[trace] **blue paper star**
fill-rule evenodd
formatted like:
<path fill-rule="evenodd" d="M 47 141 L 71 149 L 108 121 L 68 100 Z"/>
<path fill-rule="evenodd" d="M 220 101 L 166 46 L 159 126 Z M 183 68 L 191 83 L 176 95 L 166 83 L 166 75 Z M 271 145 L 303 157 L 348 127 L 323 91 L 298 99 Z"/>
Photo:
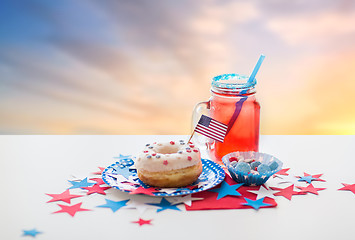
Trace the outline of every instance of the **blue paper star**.
<path fill-rule="evenodd" d="M 223 181 L 220 188 L 217 188 L 209 190 L 209 191 L 216 192 L 218 193 L 217 200 L 218 200 L 226 196 L 240 196 L 242 195 L 238 192 L 236 190 L 244 184 L 239 184 L 229 185 L 227 182 Z"/>
<path fill-rule="evenodd" d="M 271 204 L 265 203 L 263 202 L 264 198 L 262 198 L 258 200 L 252 200 L 247 198 L 243 198 L 247 201 L 247 203 L 243 203 L 243 205 L 248 206 L 250 206 L 257 210 L 261 207 L 264 206 L 271 206 Z"/>
<path fill-rule="evenodd" d="M 157 212 L 163 211 L 169 209 L 174 210 L 181 211 L 180 209 L 176 207 L 177 206 L 172 204 L 164 198 L 163 197 L 160 203 L 146 203 L 149 205 L 157 206 L 161 208 L 157 209 Z"/>
<path fill-rule="evenodd" d="M 297 181 L 306 181 L 307 183 L 311 183 L 313 179 L 314 180 L 318 178 L 314 178 L 311 176 L 302 176 L 304 177 L 299 177 L 301 178 Z"/>
<path fill-rule="evenodd" d="M 125 155 L 119 154 L 121 155 L 117 157 L 113 157 L 120 160 L 122 160 L 131 159 L 131 155 Z"/>
<path fill-rule="evenodd" d="M 109 208 L 114 212 L 115 212 L 121 208 L 125 206 L 126 206 L 126 204 L 129 200 L 118 201 L 114 201 L 107 199 L 105 199 L 106 203 L 107 204 L 96 206 L 99 207 L 105 208 Z"/>
<path fill-rule="evenodd" d="M 23 230 L 23 236 L 29 236 L 36 237 L 36 235 L 42 233 L 42 232 L 37 231 L 35 228 L 31 230 Z"/>
<path fill-rule="evenodd" d="M 95 184 L 96 183 L 90 183 L 86 180 L 88 180 L 87 177 L 86 178 L 79 182 L 73 181 L 68 180 L 73 186 L 68 189 L 82 188 L 85 187 L 89 187 Z"/>
<path fill-rule="evenodd" d="M 133 175 L 132 171 L 131 173 L 128 167 L 121 168 L 118 166 L 112 168 L 116 170 L 116 172 L 114 172 L 118 175 L 122 175 L 123 176 L 127 179 L 129 178 L 129 176 Z"/>

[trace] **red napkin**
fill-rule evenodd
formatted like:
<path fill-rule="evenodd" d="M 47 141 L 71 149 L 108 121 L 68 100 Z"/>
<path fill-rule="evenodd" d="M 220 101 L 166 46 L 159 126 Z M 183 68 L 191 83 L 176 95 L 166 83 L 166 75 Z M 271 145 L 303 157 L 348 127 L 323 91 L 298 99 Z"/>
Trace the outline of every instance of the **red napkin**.
<path fill-rule="evenodd" d="M 243 203 L 248 203 L 244 199 L 244 197 L 252 200 L 256 200 L 257 195 L 253 193 L 248 192 L 247 190 L 257 190 L 261 187 L 257 186 L 253 187 L 246 186 L 242 186 L 236 190 L 243 196 L 226 196 L 218 200 L 217 201 L 218 192 L 212 192 L 207 190 L 205 191 L 192 194 L 192 197 L 201 198 L 205 199 L 198 201 L 192 201 L 191 206 L 185 205 L 186 211 L 197 210 L 202 210 L 225 209 L 245 209 L 252 208 L 249 206 L 244 206 Z M 274 199 L 266 197 L 263 202 L 266 203 L 271 204 L 271 206 L 263 206 L 262 208 L 268 207 L 268 208 L 278 206 Z M 227 173 L 224 181 L 231 185 L 233 184 L 237 184 Z M 215 188 L 219 188 L 220 184 L 214 187 Z"/>

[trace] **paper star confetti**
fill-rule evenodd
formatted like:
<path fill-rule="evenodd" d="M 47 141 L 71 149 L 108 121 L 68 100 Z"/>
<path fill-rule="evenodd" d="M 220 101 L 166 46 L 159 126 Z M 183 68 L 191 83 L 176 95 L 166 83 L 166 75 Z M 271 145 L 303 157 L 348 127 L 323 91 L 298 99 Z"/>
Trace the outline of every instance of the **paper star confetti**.
<path fill-rule="evenodd" d="M 67 213 L 73 217 L 74 217 L 75 214 L 80 211 L 92 211 L 88 209 L 81 208 L 82 202 L 71 206 L 69 206 L 58 204 L 58 206 L 62 209 L 60 210 L 52 213 Z"/>
<path fill-rule="evenodd" d="M 96 206 L 98 207 L 105 208 L 109 208 L 114 212 L 115 212 L 126 205 L 129 200 L 128 198 L 128 200 L 118 201 L 114 201 L 107 199 L 105 199 L 106 203 L 107 204 Z"/>
<path fill-rule="evenodd" d="M 289 200 L 291 200 L 293 195 L 303 195 L 306 193 L 302 193 L 294 191 L 294 185 L 292 185 L 288 187 L 283 189 L 282 188 L 270 187 L 272 190 L 280 191 L 276 193 L 275 192 L 274 196 L 282 196 L 288 199 Z"/>
<path fill-rule="evenodd" d="M 215 188 L 207 191 L 217 192 L 218 194 L 217 200 L 218 200 L 226 196 L 241 196 L 241 194 L 236 190 L 244 184 L 239 184 L 229 185 L 227 182 L 223 181 L 220 187 L 221 188 Z"/>
<path fill-rule="evenodd" d="M 279 176 L 279 178 L 283 179 L 279 182 L 280 184 L 285 183 L 290 183 L 296 186 L 301 186 L 302 184 L 299 180 L 298 182 L 299 178 L 297 177 L 292 175 L 289 175 L 285 176 L 281 176 L 283 177 Z"/>
<path fill-rule="evenodd" d="M 137 189 L 137 186 L 125 183 L 118 182 L 114 181 L 116 182 L 112 182 L 109 184 L 113 187 L 117 187 L 122 190 L 127 191 L 132 191 Z"/>
<path fill-rule="evenodd" d="M 194 185 L 197 185 L 198 188 L 200 188 L 208 184 L 209 182 L 207 177 L 205 176 L 201 176 L 196 180 L 198 181 L 195 181 Z"/>
<path fill-rule="evenodd" d="M 84 187 L 82 188 L 88 190 L 87 195 L 91 195 L 91 194 L 95 193 L 103 195 L 106 195 L 105 190 L 112 188 L 110 187 L 101 187 L 101 186 L 97 184 L 93 184 L 95 185 L 88 187 Z"/>
<path fill-rule="evenodd" d="M 169 198 L 170 202 L 174 204 L 184 203 L 185 205 L 190 206 L 191 206 L 192 202 L 192 201 L 203 200 L 203 198 L 192 197 L 190 193 L 189 195 L 176 197 Z"/>
<path fill-rule="evenodd" d="M 126 179 L 130 179 L 128 178 L 133 174 L 129 169 L 128 167 L 124 167 L 122 168 L 118 167 L 114 167 L 114 168 L 116 171 L 115 173 L 111 173 L 113 174 L 120 175 L 126 178 Z"/>
<path fill-rule="evenodd" d="M 95 184 L 101 185 L 105 184 L 105 183 L 102 178 L 90 178 L 91 181 L 95 181 L 97 183 Z"/>
<path fill-rule="evenodd" d="M 324 174 L 311 175 L 307 173 L 304 173 L 304 176 L 299 176 L 299 180 L 297 181 L 304 181 L 308 183 L 311 183 L 313 181 L 320 181 L 325 182 L 325 180 L 319 178 Z"/>
<path fill-rule="evenodd" d="M 156 189 L 152 187 L 147 188 L 141 187 L 137 187 L 139 188 L 134 189 L 129 192 L 129 194 L 142 194 L 154 196 L 153 192 L 157 192 L 157 190 Z"/>
<path fill-rule="evenodd" d="M 87 178 L 86 178 L 81 181 L 80 182 L 72 181 L 69 180 L 69 181 L 72 185 L 73 186 L 68 189 L 72 189 L 79 188 L 88 187 L 93 185 L 96 183 L 89 183 Z"/>
<path fill-rule="evenodd" d="M 274 193 L 278 192 L 276 191 L 270 190 L 264 187 L 265 186 L 260 186 L 259 190 L 255 191 L 257 190 L 249 190 L 247 191 L 253 193 L 257 195 L 256 200 L 263 199 L 266 197 L 268 197 L 274 199 Z"/>
<path fill-rule="evenodd" d="M 37 231 L 35 228 L 31 230 L 23 230 L 23 236 L 27 236 L 36 237 L 37 234 L 41 234 L 42 232 Z"/>
<path fill-rule="evenodd" d="M 165 192 L 163 193 L 171 194 L 177 192 L 177 189 L 179 188 L 161 188 L 160 187 L 159 192 Z"/>
<path fill-rule="evenodd" d="M 116 159 L 121 160 L 131 159 L 131 155 L 124 155 L 120 154 L 121 155 L 117 157 L 113 157 Z"/>
<path fill-rule="evenodd" d="M 136 209 L 140 214 L 142 214 L 148 209 L 152 209 L 152 208 L 156 209 L 156 206 L 151 206 L 146 204 L 149 203 L 155 203 L 155 201 L 152 202 L 152 198 L 147 196 L 142 196 L 142 195 L 136 198 L 132 198 L 135 196 L 132 197 L 124 208 L 132 209 Z"/>
<path fill-rule="evenodd" d="M 290 175 L 286 172 L 289 171 L 290 168 L 285 168 L 287 169 L 282 169 L 273 175 L 274 179 L 276 177 L 278 177 L 278 175 L 282 175 L 286 176 Z"/>
<path fill-rule="evenodd" d="M 115 178 L 118 183 L 124 183 L 128 182 L 131 183 L 136 184 L 138 183 L 137 179 L 138 179 L 136 176 L 132 175 L 128 177 L 128 179 L 125 177 L 121 175 L 118 175 L 114 173 L 107 173 L 107 175 L 113 178 Z"/>
<path fill-rule="evenodd" d="M 67 190 L 60 194 L 45 194 L 52 197 L 53 198 L 46 203 L 58 201 L 62 201 L 66 203 L 71 203 L 71 199 L 74 198 L 82 197 L 84 195 L 71 195 L 69 189 L 67 189 Z"/>
<path fill-rule="evenodd" d="M 173 210 L 182 211 L 178 208 L 177 208 L 175 204 L 172 204 L 164 198 L 162 198 L 160 203 L 146 203 L 149 205 L 156 206 L 160 208 L 156 210 L 158 211 L 156 212 L 159 212 L 170 209 Z"/>
<path fill-rule="evenodd" d="M 87 175 L 88 174 L 72 174 L 70 175 L 70 179 L 67 180 L 78 182 L 82 181 Z"/>
<path fill-rule="evenodd" d="M 138 226 L 147 225 L 153 225 L 151 223 L 152 219 L 148 220 L 145 220 L 141 218 L 140 217 L 138 221 L 132 221 L 132 223 L 136 223 L 140 225 Z"/>
<path fill-rule="evenodd" d="M 101 170 L 100 171 L 94 172 L 91 174 L 97 175 L 101 175 L 102 173 L 105 169 L 104 167 L 97 167 Z"/>
<path fill-rule="evenodd" d="M 316 188 L 311 184 L 310 184 L 306 187 L 296 187 L 300 189 L 301 189 L 300 193 L 311 193 L 317 195 L 318 195 L 318 191 L 324 190 L 327 188 Z"/>
<path fill-rule="evenodd" d="M 270 206 L 272 205 L 267 203 L 262 202 L 264 201 L 264 198 L 263 198 L 256 200 L 252 200 L 247 198 L 243 198 L 247 201 L 247 203 L 243 203 L 244 206 L 249 206 L 257 210 L 261 207 Z"/>
<path fill-rule="evenodd" d="M 355 194 L 355 184 L 351 184 L 341 183 L 345 186 L 337 190 L 345 190 L 350 191 Z"/>

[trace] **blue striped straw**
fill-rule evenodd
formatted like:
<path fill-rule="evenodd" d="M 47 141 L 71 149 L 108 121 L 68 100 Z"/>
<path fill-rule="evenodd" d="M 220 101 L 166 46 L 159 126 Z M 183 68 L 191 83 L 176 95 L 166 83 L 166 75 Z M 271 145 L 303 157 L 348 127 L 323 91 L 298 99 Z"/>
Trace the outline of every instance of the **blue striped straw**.
<path fill-rule="evenodd" d="M 251 83 L 255 78 L 256 74 L 257 74 L 262 63 L 265 57 L 263 54 L 261 54 L 257 63 L 253 70 L 253 71 L 249 78 L 248 83 Z"/>

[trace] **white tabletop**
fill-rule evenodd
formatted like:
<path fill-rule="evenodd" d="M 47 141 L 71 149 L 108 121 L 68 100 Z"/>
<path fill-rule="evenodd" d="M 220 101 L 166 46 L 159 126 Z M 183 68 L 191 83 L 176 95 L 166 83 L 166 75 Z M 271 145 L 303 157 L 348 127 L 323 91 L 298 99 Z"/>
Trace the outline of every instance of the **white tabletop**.
<path fill-rule="evenodd" d="M 323 187 L 328 188 L 317 195 L 296 196 L 290 201 L 282 197 L 276 197 L 277 207 L 256 211 L 252 209 L 189 211 L 175 211 L 169 210 L 158 213 L 151 208 L 142 214 L 134 209 L 121 209 L 114 213 L 109 209 L 95 207 L 104 204 L 105 197 L 114 200 L 127 199 L 132 195 L 113 189 L 107 190 L 107 196 L 94 194 L 83 198 L 71 199 L 74 204 L 83 201 L 82 207 L 92 209 L 90 212 L 78 212 L 74 218 L 65 213 L 51 214 L 60 209 L 56 203 L 47 203 L 51 198 L 44 193 L 61 193 L 70 186 L 67 181 L 71 175 L 84 176 L 98 170 L 97 166 L 107 166 L 115 161 L 112 157 L 120 154 L 134 154 L 142 149 L 145 143 L 161 140 L 186 139 L 186 136 L 137 136 L 0 136 L 0 159 L 1 179 L 0 218 L 1 222 L 0 239 L 31 239 L 31 237 L 22 237 L 22 231 L 34 228 L 42 232 L 35 239 L 61 240 L 66 239 L 175 239 L 189 238 L 208 239 L 298 239 L 354 239 L 353 229 L 355 217 L 355 195 L 349 191 L 337 191 L 342 187 L 341 183 L 355 183 L 355 158 L 353 152 L 355 144 L 355 136 L 261 136 L 260 151 L 274 155 L 284 162 L 284 167 L 291 167 L 290 174 L 301 175 L 305 172 L 313 174 L 324 173 L 323 178 L 327 182 L 314 182 L 315 187 Z M 140 219 L 152 219 L 152 225 L 139 226 L 130 222 Z"/>

